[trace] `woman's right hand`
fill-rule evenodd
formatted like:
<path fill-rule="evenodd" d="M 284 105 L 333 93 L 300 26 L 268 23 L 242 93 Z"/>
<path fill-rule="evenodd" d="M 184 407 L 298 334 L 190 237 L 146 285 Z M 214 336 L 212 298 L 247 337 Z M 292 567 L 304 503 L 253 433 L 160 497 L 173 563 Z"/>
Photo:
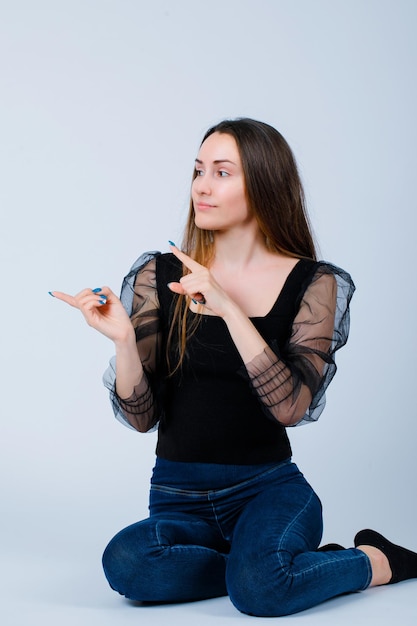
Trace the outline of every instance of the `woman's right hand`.
<path fill-rule="evenodd" d="M 130 319 L 119 298 L 113 293 L 109 287 L 103 287 L 99 289 L 85 289 L 74 296 L 62 292 L 56 291 L 50 292 L 52 296 L 80 310 L 89 326 L 97 330 L 116 343 L 123 342 L 134 336 L 134 330 Z"/>

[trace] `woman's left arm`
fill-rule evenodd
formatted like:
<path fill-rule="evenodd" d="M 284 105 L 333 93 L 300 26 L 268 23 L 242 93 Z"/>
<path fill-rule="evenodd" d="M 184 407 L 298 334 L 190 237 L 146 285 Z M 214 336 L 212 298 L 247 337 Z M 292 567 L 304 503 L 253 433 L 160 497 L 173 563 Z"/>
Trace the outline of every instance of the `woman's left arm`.
<path fill-rule="evenodd" d="M 269 415 L 285 426 L 291 426 L 299 423 L 306 415 L 323 382 L 326 369 L 334 363 L 332 352 L 337 296 L 337 285 L 333 274 L 324 274 L 315 279 L 304 294 L 297 314 L 292 325 L 291 335 L 284 348 L 280 351 L 277 345 L 269 346 L 249 361 L 245 361 L 245 368 L 253 389 L 263 404 Z"/>
<path fill-rule="evenodd" d="M 175 292 L 185 294 L 198 301 L 203 297 L 206 306 L 225 321 L 232 339 L 242 359 L 251 386 L 264 407 L 268 416 L 287 427 L 305 421 L 313 421 L 317 419 L 324 407 L 324 392 L 337 368 L 332 354 L 346 342 L 349 328 L 349 303 L 355 287 L 346 272 L 328 264 L 321 264 L 304 294 L 297 314 L 293 322 L 291 337 L 281 354 L 276 345 L 269 345 L 259 333 L 249 318 L 215 281 L 208 270 L 174 247 L 173 253 L 187 266 L 191 273 L 181 279 L 180 283 L 171 283 L 170 288 Z"/>
<path fill-rule="evenodd" d="M 251 360 L 245 362 L 246 371 L 253 389 L 263 404 L 269 417 L 274 418 L 284 425 L 289 426 L 317 420 L 325 406 L 325 392 L 336 371 L 335 352 L 345 344 L 348 338 L 350 318 L 349 305 L 355 287 L 349 275 L 338 267 L 325 263 L 319 263 L 311 282 L 303 294 L 299 308 L 292 325 L 291 335 L 281 351 L 275 343 L 269 346 Z"/>
<path fill-rule="evenodd" d="M 240 308 L 224 291 L 211 274 L 209 270 L 195 261 L 176 247 L 171 245 L 172 252 L 191 272 L 182 277 L 179 283 L 170 283 L 169 287 L 173 292 L 187 296 L 194 300 L 196 304 L 200 303 L 214 314 L 222 318 L 225 322 L 244 363 L 251 360 L 266 348 L 267 344 L 247 316 Z"/>

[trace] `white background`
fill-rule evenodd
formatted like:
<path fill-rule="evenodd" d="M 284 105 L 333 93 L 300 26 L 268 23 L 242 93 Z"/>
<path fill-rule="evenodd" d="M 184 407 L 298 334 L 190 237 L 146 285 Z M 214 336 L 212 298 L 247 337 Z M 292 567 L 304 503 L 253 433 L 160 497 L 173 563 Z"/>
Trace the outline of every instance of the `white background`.
<path fill-rule="evenodd" d="M 226 117 L 249 116 L 272 124 L 286 136 L 298 160 L 322 257 L 350 271 L 358 288 L 352 303 L 352 331 L 347 347 L 338 356 L 339 371 L 329 390 L 327 407 L 318 424 L 291 430 L 294 457 L 324 501 L 325 539 L 352 545 L 354 532 L 369 525 L 416 550 L 416 409 L 415 405 L 416 285 L 414 268 L 416 215 L 416 2 L 410 0 L 227 0 L 199 3 L 192 0 L 0 0 L 0 205 L 2 404 L 0 533 L 2 609 L 8 625 L 54 621 L 83 624 L 120 624 L 142 618 L 107 588 L 100 567 L 101 551 L 115 531 L 147 515 L 148 481 L 154 458 L 155 434 L 139 435 L 114 421 L 101 376 L 113 351 L 110 341 L 88 329 L 78 312 L 49 297 L 48 290 L 74 291 L 109 284 L 116 292 L 131 263 L 143 250 L 167 250 L 167 240 L 181 241 L 193 164 L 205 128 Z M 203 610 L 204 602 L 187 609 L 158 609 L 151 619 L 201 620 L 224 616 L 243 619 L 224 599 Z M 393 587 L 342 600 L 358 624 L 367 598 L 377 598 L 373 613 L 387 618 L 383 602 Z M 412 604 L 415 582 L 401 585 L 402 624 L 417 617 Z M 339 608 L 330 618 L 343 624 L 344 608 Z M 313 610 L 321 624 L 329 606 Z"/>

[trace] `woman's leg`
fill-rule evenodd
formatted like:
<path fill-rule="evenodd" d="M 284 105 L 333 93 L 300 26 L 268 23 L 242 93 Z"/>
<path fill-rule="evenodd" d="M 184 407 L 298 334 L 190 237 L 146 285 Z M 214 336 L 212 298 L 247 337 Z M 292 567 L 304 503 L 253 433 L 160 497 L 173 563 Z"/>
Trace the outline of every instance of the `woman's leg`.
<path fill-rule="evenodd" d="M 153 517 L 134 524 L 119 532 L 110 542 L 103 555 L 103 566 L 105 574 L 111 587 L 129 599 L 154 602 L 159 601 L 171 602 L 195 600 L 226 595 L 225 576 L 226 557 L 224 551 L 228 551 L 228 544 L 222 539 L 218 530 L 206 522 L 192 516 L 179 514 L 166 518 Z"/>
<path fill-rule="evenodd" d="M 317 552 L 322 533 L 322 516 L 320 500 L 300 475 L 295 480 L 266 488 L 247 504 L 235 527 L 226 573 L 227 590 L 233 603 L 242 612 L 259 616 L 279 616 L 291 614 L 311 607 L 336 595 L 362 589 L 369 585 L 371 578 L 371 570 L 368 557 L 361 551 L 353 549 L 330 552 Z"/>

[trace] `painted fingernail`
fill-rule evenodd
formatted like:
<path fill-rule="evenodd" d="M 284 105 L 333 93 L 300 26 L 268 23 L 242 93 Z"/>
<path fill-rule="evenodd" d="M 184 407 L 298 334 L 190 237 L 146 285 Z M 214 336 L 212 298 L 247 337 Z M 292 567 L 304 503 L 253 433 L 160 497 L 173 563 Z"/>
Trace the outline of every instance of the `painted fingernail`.
<path fill-rule="evenodd" d="M 199 304 L 197 300 L 193 298 L 192 297 L 192 302 L 196 305 L 198 305 Z"/>
<path fill-rule="evenodd" d="M 172 246 L 176 247 L 176 244 L 173 242 L 169 240 L 168 243 Z"/>
<path fill-rule="evenodd" d="M 103 295 L 103 296 L 100 297 L 100 304 L 106 304 L 107 302 L 107 297 Z"/>
<path fill-rule="evenodd" d="M 55 297 L 53 293 L 54 292 L 49 291 L 48 293 L 50 294 L 48 295 L 52 295 L 50 296 Z"/>
<path fill-rule="evenodd" d="M 91 290 L 93 291 L 91 292 L 95 293 L 99 293 L 101 290 L 101 288 L 96 288 Z"/>

